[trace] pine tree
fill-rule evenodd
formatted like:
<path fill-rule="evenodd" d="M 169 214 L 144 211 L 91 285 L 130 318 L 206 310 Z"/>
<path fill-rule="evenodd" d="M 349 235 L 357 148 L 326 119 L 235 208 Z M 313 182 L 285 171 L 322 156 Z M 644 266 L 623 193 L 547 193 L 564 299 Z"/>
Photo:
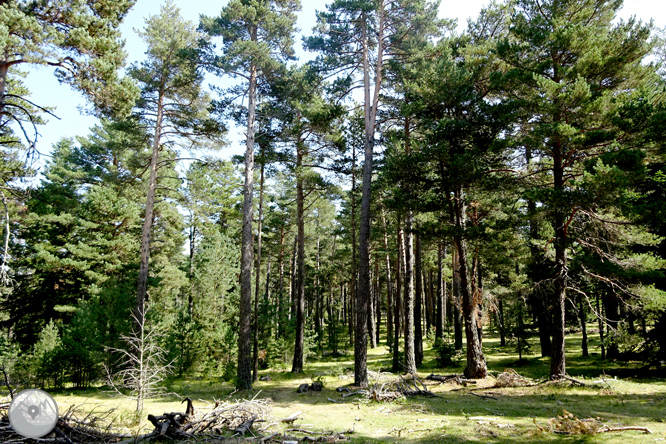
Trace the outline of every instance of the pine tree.
<path fill-rule="evenodd" d="M 508 66 L 508 77 L 517 80 L 510 86 L 512 93 L 526 101 L 529 120 L 524 125 L 531 139 L 538 142 L 533 148 L 541 158 L 548 161 L 545 166 L 550 176 L 550 185 L 543 191 L 534 190 L 533 196 L 543 203 L 555 235 L 550 243 L 555 252 L 555 263 L 551 275 L 555 291 L 549 305 L 553 307 L 552 351 L 550 377 L 556 380 L 566 375 L 564 343 L 565 327 L 565 304 L 568 284 L 568 252 L 573 240 L 570 233 L 578 216 L 593 208 L 594 204 L 572 184 L 581 173 L 582 159 L 597 155 L 624 135 L 607 120 L 623 96 L 629 95 L 649 77 L 652 67 L 640 65 L 644 57 L 650 50 L 650 27 L 632 19 L 613 24 L 616 13 L 623 3 L 618 0 L 579 0 L 549 1 L 519 0 L 516 5 L 508 35 L 497 47 L 497 54 Z"/>
<path fill-rule="evenodd" d="M 203 76 L 195 56 L 198 43 L 201 36 L 192 24 L 182 19 L 178 9 L 170 1 L 161 7 L 160 14 L 146 19 L 146 28 L 139 34 L 148 46 L 146 54 L 147 58 L 140 66 L 133 66 L 130 70 L 130 75 L 137 80 L 141 89 L 141 96 L 137 105 L 139 116 L 152 133 L 152 153 L 150 161 L 143 229 L 141 235 L 141 245 L 140 262 L 134 318 L 138 329 L 146 312 L 144 307 L 147 294 L 152 230 L 155 216 L 154 212 L 158 170 L 163 163 L 173 163 L 170 159 L 160 161 L 160 152 L 164 150 L 164 145 L 179 143 L 194 144 L 199 137 L 215 138 L 222 130 L 218 123 L 209 118 L 208 111 L 210 98 L 201 90 Z"/>
<path fill-rule="evenodd" d="M 282 59 L 293 57 L 293 36 L 296 19 L 295 12 L 301 8 L 298 0 L 232 0 L 224 8 L 218 18 L 202 17 L 201 26 L 209 35 L 223 37 L 223 51 L 221 55 L 213 55 L 213 47 L 208 47 L 211 68 L 219 75 L 225 74 L 244 79 L 247 83 L 247 94 L 248 98 L 246 128 L 245 174 L 240 274 L 241 290 L 237 387 L 240 389 L 249 389 L 252 385 L 252 374 L 251 319 L 252 281 L 251 277 L 253 260 L 252 233 L 254 169 L 255 127 L 258 83 L 280 67 Z"/>

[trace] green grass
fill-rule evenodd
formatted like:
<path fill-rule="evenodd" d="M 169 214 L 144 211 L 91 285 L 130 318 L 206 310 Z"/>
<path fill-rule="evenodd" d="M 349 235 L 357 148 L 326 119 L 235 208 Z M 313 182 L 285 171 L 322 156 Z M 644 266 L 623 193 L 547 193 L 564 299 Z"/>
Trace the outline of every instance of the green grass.
<path fill-rule="evenodd" d="M 195 399 L 195 408 L 215 399 L 271 398 L 272 402 L 272 418 L 276 421 L 298 411 L 302 412 L 301 427 L 312 430 L 340 432 L 353 429 L 352 443 L 531 443 L 535 442 L 580 443 L 654 443 L 666 440 L 666 378 L 647 378 L 639 364 L 600 361 L 597 338 L 590 337 L 590 358 L 581 358 L 580 335 L 567 336 L 567 367 L 569 375 L 584 381 L 589 386 L 579 387 L 542 385 L 537 387 L 489 389 L 475 393 L 489 393 L 498 400 L 478 398 L 452 384 L 428 386 L 439 398 L 416 397 L 389 403 L 376 403 L 355 397 L 345 398 L 342 404 L 331 403 L 328 398 L 342 400 L 334 388 L 352 384 L 353 353 L 334 359 L 309 362 L 304 374 L 295 375 L 287 371 L 262 370 L 261 375 L 270 374 L 272 381 L 255 383 L 252 391 L 234 393 L 233 386 L 219 379 L 185 378 L 169 381 L 169 390 Z M 509 367 L 530 378 L 547 377 L 550 359 L 538 357 L 538 338 L 532 342 L 532 353 L 524 355 L 527 365 L 515 367 L 518 357 L 512 346 L 500 347 L 498 338 L 486 337 L 483 342 L 490 372 L 499 372 Z M 650 435 L 635 431 L 591 435 L 560 435 L 538 429 L 546 427 L 548 420 L 562 414 L 565 409 L 580 418 L 598 418 L 612 426 L 648 426 L 654 433 Z M 119 422 L 132 426 L 132 401 L 118 399 L 99 389 L 81 391 L 51 391 L 62 409 L 71 404 L 85 404 L 85 409 L 102 409 L 115 408 Z M 135 432 L 148 427 L 145 418 L 148 413 L 158 414 L 185 409 L 176 395 L 148 400 L 140 424 L 131 427 Z M 419 376 L 424 379 L 430 373 L 460 373 L 464 365 L 462 359 L 459 367 L 436 369 L 435 353 L 428 347 Z M 390 366 L 391 359 L 385 346 L 368 351 L 368 366 L 373 372 Z M 321 379 L 325 385 L 323 392 L 296 393 L 297 385 Z M 612 388 L 592 384 L 604 373 Z M 285 430 L 286 425 L 273 425 L 273 430 Z M 496 424 L 511 424 L 511 428 L 500 428 Z M 491 378 L 479 384 L 493 385 Z"/>

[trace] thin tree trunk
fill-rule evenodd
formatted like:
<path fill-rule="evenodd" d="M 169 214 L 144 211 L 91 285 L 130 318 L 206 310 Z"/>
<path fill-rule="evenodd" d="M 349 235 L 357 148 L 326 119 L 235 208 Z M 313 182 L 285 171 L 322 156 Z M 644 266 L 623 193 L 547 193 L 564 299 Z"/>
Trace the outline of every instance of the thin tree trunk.
<path fill-rule="evenodd" d="M 237 388 L 243 390 L 252 388 L 251 346 L 252 330 L 251 322 L 252 318 L 252 271 L 253 259 L 252 236 L 254 168 L 255 120 L 257 78 L 257 68 L 253 63 L 250 68 L 250 77 L 248 93 L 248 106 L 246 150 L 245 157 L 245 178 L 243 208 L 243 219 L 241 241 L 240 304 L 239 323 L 239 340 L 237 378 Z M 251 41 L 257 41 L 257 30 L 255 26 L 251 32 Z"/>
<path fill-rule="evenodd" d="M 554 243 L 555 251 L 555 286 L 554 299 L 552 304 L 553 312 L 552 347 L 550 378 L 554 380 L 560 379 L 566 375 L 565 350 L 565 311 L 567 276 L 566 233 L 565 220 L 562 208 L 556 208 L 553 226 L 555 233 L 555 239 Z M 554 189 L 556 194 L 564 192 L 564 173 L 562 149 L 558 141 L 555 147 L 553 155 L 553 173 Z"/>
<path fill-rule="evenodd" d="M 601 360 L 606 360 L 606 353 L 604 331 L 604 324 L 603 320 L 602 307 L 600 303 L 600 297 L 597 292 L 596 299 L 596 306 L 598 323 L 599 331 L 600 342 L 601 356 Z"/>
<path fill-rule="evenodd" d="M 454 248 L 452 252 L 453 283 L 452 288 L 452 295 L 454 311 L 454 348 L 461 351 L 463 343 L 463 325 L 461 305 L 461 286 L 459 260 L 459 256 L 456 248 Z"/>
<path fill-rule="evenodd" d="M 550 332 L 550 316 L 542 293 L 535 292 L 532 296 L 532 306 L 536 313 L 540 344 L 541 356 L 544 357 L 551 356 L 552 348 Z M 534 199 L 527 198 L 527 207 L 529 218 L 529 227 L 530 239 L 534 241 L 538 240 L 539 233 L 538 224 L 534 216 L 537 208 Z M 540 249 L 535 242 L 530 242 L 530 253 L 533 270 L 530 277 L 535 281 L 541 280 L 542 276 L 537 276 L 535 271 L 541 268 L 536 265 L 542 261 Z M 532 151 L 530 146 L 526 144 L 525 153 L 526 163 L 529 164 L 532 158 Z"/>
<path fill-rule="evenodd" d="M 443 339 L 444 325 L 444 318 L 445 314 L 443 309 L 444 305 L 443 299 L 444 295 L 443 260 L 444 255 L 443 250 L 443 244 L 441 240 L 438 243 L 438 256 L 437 287 L 438 293 L 437 291 L 435 314 L 435 338 L 441 340 Z"/>
<path fill-rule="evenodd" d="M 376 330 L 377 330 L 376 315 L 378 309 L 377 306 L 378 280 L 377 276 L 378 268 L 378 260 L 376 255 L 374 255 L 375 271 L 371 277 L 373 282 L 371 294 L 369 311 L 368 316 L 368 327 L 370 342 L 370 348 L 374 349 L 377 347 Z"/>
<path fill-rule="evenodd" d="M 296 165 L 297 175 L 296 179 L 297 185 L 297 194 L 296 198 L 297 210 L 297 252 L 296 299 L 296 332 L 294 354 L 292 369 L 292 373 L 302 373 L 304 364 L 304 341 L 305 319 L 304 315 L 305 305 L 305 278 L 304 274 L 305 266 L 305 245 L 304 222 L 304 194 L 303 185 L 304 181 L 302 171 L 301 173 L 304 147 L 301 141 L 297 145 L 297 161 Z"/>
<path fill-rule="evenodd" d="M 374 293 L 375 301 L 376 318 L 375 331 L 375 347 L 379 345 L 380 341 L 380 334 L 382 317 L 381 302 L 382 301 L 381 294 L 381 289 L 379 269 L 379 260 L 377 256 L 375 259 L 375 282 L 376 288 Z"/>
<path fill-rule="evenodd" d="M 403 259 L 403 233 L 400 221 L 400 215 L 397 218 L 397 236 L 398 254 L 396 268 L 396 287 L 394 305 L 394 331 L 392 371 L 397 372 L 402 371 L 399 352 L 399 341 L 402 329 L 401 326 L 402 326 L 400 313 L 402 305 L 401 296 L 403 269 L 402 265 Z"/>
<path fill-rule="evenodd" d="M 503 301 L 500 297 L 498 304 L 498 328 L 500 336 L 500 346 L 502 347 L 506 346 L 505 323 Z"/>
<path fill-rule="evenodd" d="M 415 335 L 414 339 L 415 343 L 415 358 L 417 367 L 421 365 L 423 361 L 423 334 L 422 305 L 422 264 L 420 235 L 417 229 L 415 236 L 416 237 L 415 242 L 416 243 L 415 250 L 415 306 L 414 310 L 415 316 Z"/>
<path fill-rule="evenodd" d="M 151 238 L 154 216 L 154 211 L 157 175 L 163 118 L 164 104 L 164 91 L 160 90 L 158 96 L 157 111 L 150 166 L 150 170 L 143 227 L 141 237 L 140 266 L 138 278 L 137 290 L 133 324 L 134 333 L 139 335 L 145 314 L 145 302 L 147 298 L 147 288 L 149 273 L 149 269 Z"/>
<path fill-rule="evenodd" d="M 292 254 L 291 259 L 291 267 L 290 290 L 290 314 L 289 318 L 290 320 L 296 316 L 297 285 L 297 267 L 298 245 L 298 234 L 296 234 L 294 238 L 294 242 Z"/>
<path fill-rule="evenodd" d="M 405 235 L 404 239 L 405 261 L 405 283 L 404 287 L 405 301 L 405 365 L 407 373 L 416 374 L 415 339 L 414 335 L 415 325 L 415 316 L 414 312 L 415 308 L 414 293 L 414 265 L 413 242 L 413 234 L 412 230 L 413 220 L 411 209 L 407 214 L 405 221 Z"/>
<path fill-rule="evenodd" d="M 259 199 L 257 229 L 257 254 L 256 261 L 255 284 L 254 316 L 253 341 L 253 376 L 252 381 L 255 382 L 258 380 L 258 338 L 259 316 L 259 304 L 260 282 L 261 259 L 262 237 L 263 196 L 264 190 L 264 179 L 265 161 L 262 156 L 260 171 L 260 184 Z"/>
<path fill-rule="evenodd" d="M 283 338 L 286 333 L 285 328 L 286 323 L 285 308 L 284 267 L 284 250 L 286 233 L 283 225 L 280 229 L 280 246 L 278 258 L 279 271 L 278 282 L 278 294 L 277 299 L 278 311 L 277 328 L 279 336 Z"/>
<path fill-rule="evenodd" d="M 387 225 L 384 207 L 382 203 L 381 208 L 381 214 L 383 227 L 386 271 L 387 287 L 387 345 L 390 345 L 393 335 L 393 321 L 392 314 L 393 292 L 391 274 L 391 267 L 389 250 Z"/>
<path fill-rule="evenodd" d="M 582 340 L 581 344 L 582 350 L 582 357 L 589 357 L 588 346 L 588 340 L 587 336 L 586 321 L 587 321 L 586 316 L 585 307 L 582 295 L 579 295 L 578 300 L 579 298 L 579 316 L 581 325 L 582 335 Z"/>

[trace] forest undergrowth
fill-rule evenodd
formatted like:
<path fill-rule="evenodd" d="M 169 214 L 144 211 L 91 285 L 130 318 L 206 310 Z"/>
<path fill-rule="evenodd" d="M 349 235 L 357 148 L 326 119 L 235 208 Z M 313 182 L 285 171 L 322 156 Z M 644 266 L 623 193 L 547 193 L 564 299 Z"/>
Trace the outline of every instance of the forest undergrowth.
<path fill-rule="evenodd" d="M 168 396 L 146 400 L 144 412 L 139 416 L 132 412 L 132 401 L 118 398 L 102 387 L 83 390 L 62 390 L 52 392 L 62 411 L 75 404 L 86 411 L 114 409 L 115 425 L 136 436 L 150 432 L 154 428 L 147 419 L 148 414 L 185 411 L 184 397 L 192 398 L 195 409 L 210 409 L 215 401 L 230 402 L 254 399 L 266 401 L 270 411 L 265 421 L 256 423 L 251 431 L 264 436 L 277 433 L 277 442 L 297 438 L 301 443 L 317 439 L 324 442 L 339 442 L 343 437 L 353 443 L 507 443 L 550 442 L 651 443 L 666 440 L 666 378 L 635 363 L 601 361 L 594 339 L 590 344 L 591 357 L 582 359 L 577 335 L 569 335 L 567 343 L 568 369 L 573 380 L 554 384 L 546 382 L 549 360 L 534 354 L 524 354 L 521 362 L 511 346 L 500 347 L 498 338 L 485 338 L 484 344 L 490 375 L 487 379 L 463 385 L 455 381 L 443 383 L 426 379 L 431 374 L 449 375 L 462 372 L 464 360 L 456 367 L 438 368 L 434 349 L 426 348 L 424 361 L 417 376 L 434 396 L 407 396 L 388 402 L 377 402 L 360 395 L 343 397 L 337 388 L 349 388 L 353 393 L 353 353 L 309 362 L 303 374 L 294 374 L 285 369 L 268 369 L 260 371 L 260 376 L 270 376 L 270 381 L 257 381 L 251 391 L 235 391 L 233 383 L 214 377 L 184 377 L 167 380 Z M 390 366 L 391 355 L 385 345 L 369 350 L 370 385 L 377 380 L 388 389 L 391 382 L 401 378 L 384 370 Z M 499 387 L 497 376 L 509 369 L 531 381 L 529 387 Z M 323 390 L 297 393 L 298 385 L 323 382 Z M 289 422 L 280 421 L 291 416 L 299 419 Z"/>

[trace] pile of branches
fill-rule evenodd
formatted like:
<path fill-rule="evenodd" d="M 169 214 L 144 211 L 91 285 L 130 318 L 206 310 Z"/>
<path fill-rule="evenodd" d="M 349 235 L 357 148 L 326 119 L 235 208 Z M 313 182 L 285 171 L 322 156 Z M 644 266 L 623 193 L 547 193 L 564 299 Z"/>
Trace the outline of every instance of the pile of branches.
<path fill-rule="evenodd" d="M 114 426 L 112 418 L 113 410 L 84 412 L 81 406 L 70 406 L 68 410 L 60 416 L 53 432 L 40 440 L 41 443 L 116 443 L 124 439 L 130 439 L 134 437 L 123 432 Z M 8 414 L 9 403 L 2 403 L 0 407 L 0 442 L 7 443 L 22 443 L 26 440 L 14 430 L 9 423 Z"/>
<path fill-rule="evenodd" d="M 612 427 L 603 423 L 600 418 L 590 418 L 580 419 L 566 410 L 563 410 L 562 415 L 549 419 L 546 426 L 542 427 L 537 424 L 535 419 L 535 424 L 540 432 L 547 431 L 558 434 L 571 435 L 592 435 L 601 433 L 631 431 L 642 431 L 648 434 L 653 432 L 647 427 L 630 426 L 624 427 Z"/>
<path fill-rule="evenodd" d="M 406 397 L 413 396 L 439 397 L 439 396 L 430 391 L 423 382 L 416 375 L 412 375 L 412 379 L 404 379 L 402 376 L 396 383 L 397 390 Z"/>
<path fill-rule="evenodd" d="M 139 440 L 147 439 L 157 436 L 167 436 L 179 439 L 193 439 L 197 437 L 205 437 L 213 439 L 224 439 L 228 437 L 244 436 L 248 433 L 254 436 L 253 428 L 256 423 L 265 422 L 270 414 L 271 409 L 268 401 L 264 399 L 253 399 L 233 402 L 221 402 L 217 401 L 212 409 L 204 409 L 200 412 L 191 411 L 187 413 L 173 412 L 164 414 L 160 416 L 149 415 L 148 418 L 155 428 L 151 433 L 141 436 Z"/>

